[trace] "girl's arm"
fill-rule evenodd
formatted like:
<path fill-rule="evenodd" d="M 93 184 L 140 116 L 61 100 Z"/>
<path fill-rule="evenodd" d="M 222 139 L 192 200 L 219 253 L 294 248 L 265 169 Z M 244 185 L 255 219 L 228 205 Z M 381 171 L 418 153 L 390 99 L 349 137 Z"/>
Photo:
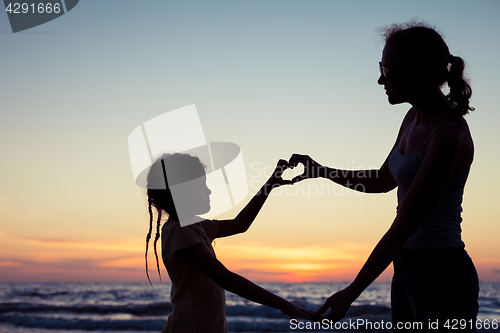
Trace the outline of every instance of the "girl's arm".
<path fill-rule="evenodd" d="M 259 191 L 251 200 L 233 220 L 225 220 L 219 221 L 219 228 L 217 238 L 229 236 L 247 231 L 267 199 L 271 191 L 275 188 L 285 184 L 292 184 L 291 180 L 283 180 L 281 177 L 283 172 L 287 167 L 287 162 L 284 160 L 279 160 L 275 170 L 267 182 L 262 187 Z"/>
<path fill-rule="evenodd" d="M 386 268 L 391 262 L 410 236 L 414 233 L 432 211 L 445 191 L 453 175 L 456 171 L 460 172 L 468 167 L 472 161 L 473 147 L 467 132 L 456 127 L 446 127 L 436 133 L 429 142 L 420 167 L 399 209 L 398 214 L 390 228 L 378 243 L 355 279 L 346 289 L 342 290 L 328 298 L 325 304 L 316 313 L 320 315 L 331 307 L 328 319 L 337 320 L 343 318 L 350 305 Z"/>
<path fill-rule="evenodd" d="M 395 188 L 397 185 L 389 170 L 389 160 L 394 150 L 398 145 L 402 134 L 415 115 L 416 110 L 412 108 L 407 113 L 400 128 L 396 141 L 381 168 L 372 170 L 340 170 L 323 166 L 315 161 L 307 155 L 293 154 L 289 161 L 290 167 L 295 167 L 300 163 L 304 165 L 304 173 L 292 179 L 294 183 L 305 179 L 314 178 L 325 178 L 345 187 L 362 192 L 369 193 L 381 193 L 388 192 Z"/>
<path fill-rule="evenodd" d="M 272 293 L 262 288 L 241 276 L 230 271 L 208 251 L 206 247 L 201 244 L 197 244 L 185 249 L 176 252 L 186 261 L 194 266 L 206 275 L 224 289 L 254 302 L 281 310 L 284 314 L 294 318 L 298 316 L 308 319 L 312 319 L 313 311 L 303 309 Z"/>

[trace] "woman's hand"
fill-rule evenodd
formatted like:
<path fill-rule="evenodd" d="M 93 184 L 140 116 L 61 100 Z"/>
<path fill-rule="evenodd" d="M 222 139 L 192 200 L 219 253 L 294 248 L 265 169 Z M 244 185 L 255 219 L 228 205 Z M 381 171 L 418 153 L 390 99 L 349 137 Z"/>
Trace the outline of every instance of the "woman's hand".
<path fill-rule="evenodd" d="M 326 316 L 327 319 L 332 320 L 336 322 L 342 319 L 345 315 L 350 306 L 355 299 L 348 289 L 348 287 L 334 294 L 327 299 L 323 306 L 320 307 L 315 314 L 315 318 L 320 318 L 321 315 L 326 312 L 328 308 L 331 308 L 330 312 Z"/>
<path fill-rule="evenodd" d="M 292 179 L 292 184 L 301 181 L 305 179 L 322 177 L 326 177 L 326 168 L 315 161 L 311 157 L 307 155 L 293 154 L 288 162 L 288 166 L 292 168 L 296 167 L 300 162 L 304 167 L 304 171 L 301 175 L 297 176 Z"/>
<path fill-rule="evenodd" d="M 286 160 L 280 159 L 278 162 L 276 167 L 266 184 L 270 186 L 272 188 L 268 189 L 271 190 L 278 187 L 282 185 L 289 185 L 293 184 L 291 180 L 284 180 L 282 177 L 283 172 L 289 167 L 288 163 Z"/>
<path fill-rule="evenodd" d="M 308 320 L 312 320 L 313 316 L 314 316 L 314 312 L 310 310 L 304 309 L 290 302 L 286 301 L 281 309 L 282 313 L 288 316 L 293 319 L 296 319 L 297 317 L 301 317 Z"/>

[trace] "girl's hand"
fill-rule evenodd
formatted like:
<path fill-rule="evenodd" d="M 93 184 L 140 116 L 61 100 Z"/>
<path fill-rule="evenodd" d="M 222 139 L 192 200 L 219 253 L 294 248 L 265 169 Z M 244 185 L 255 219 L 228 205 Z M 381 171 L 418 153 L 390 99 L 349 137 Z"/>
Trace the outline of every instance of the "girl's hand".
<path fill-rule="evenodd" d="M 290 302 L 286 301 L 286 302 L 281 309 L 282 313 L 288 316 L 293 319 L 296 319 L 297 317 L 301 317 L 308 320 L 312 320 L 313 316 L 314 316 L 314 312 L 310 310 L 304 309 Z"/>
<path fill-rule="evenodd" d="M 286 160 L 280 159 L 278 162 L 276 167 L 271 176 L 267 182 L 267 183 L 271 188 L 269 189 L 273 189 L 278 187 L 282 185 L 291 185 L 293 181 L 289 180 L 284 180 L 282 177 L 283 172 L 288 168 L 288 163 Z"/>
<path fill-rule="evenodd" d="M 321 315 L 326 312 L 328 308 L 331 308 L 330 312 L 327 314 L 326 318 L 335 322 L 341 320 L 345 315 L 350 306 L 355 299 L 346 288 L 334 294 L 327 299 L 323 306 L 320 307 L 315 314 L 315 318 L 320 318 Z"/>
<path fill-rule="evenodd" d="M 300 162 L 304 167 L 304 171 L 301 175 L 297 176 L 292 179 L 292 183 L 295 183 L 304 180 L 304 179 L 315 178 L 322 176 L 324 177 L 326 172 L 326 168 L 315 161 L 311 157 L 307 155 L 293 154 L 288 162 L 288 166 L 292 168 L 296 167 Z"/>

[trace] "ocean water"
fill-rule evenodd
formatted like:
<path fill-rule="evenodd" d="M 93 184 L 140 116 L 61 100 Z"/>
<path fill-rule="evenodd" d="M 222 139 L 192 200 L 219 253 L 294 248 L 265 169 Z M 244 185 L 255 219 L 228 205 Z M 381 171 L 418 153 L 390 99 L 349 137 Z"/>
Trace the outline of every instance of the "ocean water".
<path fill-rule="evenodd" d="M 92 283 L 2 283 L 0 287 L 0 333 L 50 333 L 127 332 L 159 332 L 165 324 L 172 307 L 169 300 L 170 283 L 157 284 L 153 290 L 149 284 Z M 253 303 L 230 293 L 226 293 L 226 313 L 230 332 L 328 332 L 390 332 L 386 325 L 390 320 L 390 285 L 381 283 L 370 286 L 355 302 L 342 322 L 349 323 L 357 322 L 363 324 L 345 329 L 333 326 L 327 328 L 299 329 L 307 323 L 301 321 L 294 326 L 280 311 Z M 265 288 L 305 308 L 316 310 L 334 291 L 344 288 L 346 284 L 315 284 L 311 283 L 291 284 L 272 283 L 260 285 Z M 500 283 L 481 283 L 479 319 L 485 324 L 489 322 L 489 329 L 482 328 L 476 332 L 500 332 L 500 328 L 491 325 L 496 320 L 500 323 Z"/>

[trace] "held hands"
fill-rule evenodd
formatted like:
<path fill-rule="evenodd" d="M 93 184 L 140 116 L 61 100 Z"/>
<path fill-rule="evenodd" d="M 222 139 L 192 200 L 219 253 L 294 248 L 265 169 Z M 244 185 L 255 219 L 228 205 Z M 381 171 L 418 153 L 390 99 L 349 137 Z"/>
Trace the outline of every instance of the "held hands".
<path fill-rule="evenodd" d="M 344 289 L 334 294 L 327 299 L 323 306 L 320 307 L 315 314 L 315 320 L 324 318 L 320 316 L 330 308 L 331 308 L 330 312 L 324 317 L 335 322 L 336 322 L 344 318 L 347 311 L 354 300 L 353 296 L 349 293 L 348 289 Z"/>
<path fill-rule="evenodd" d="M 301 317 L 308 320 L 312 320 L 314 316 L 314 312 L 310 310 L 304 309 L 290 302 L 286 301 L 285 301 L 284 305 L 281 308 L 282 313 L 288 316 L 293 319 L 296 319 L 297 317 Z"/>

